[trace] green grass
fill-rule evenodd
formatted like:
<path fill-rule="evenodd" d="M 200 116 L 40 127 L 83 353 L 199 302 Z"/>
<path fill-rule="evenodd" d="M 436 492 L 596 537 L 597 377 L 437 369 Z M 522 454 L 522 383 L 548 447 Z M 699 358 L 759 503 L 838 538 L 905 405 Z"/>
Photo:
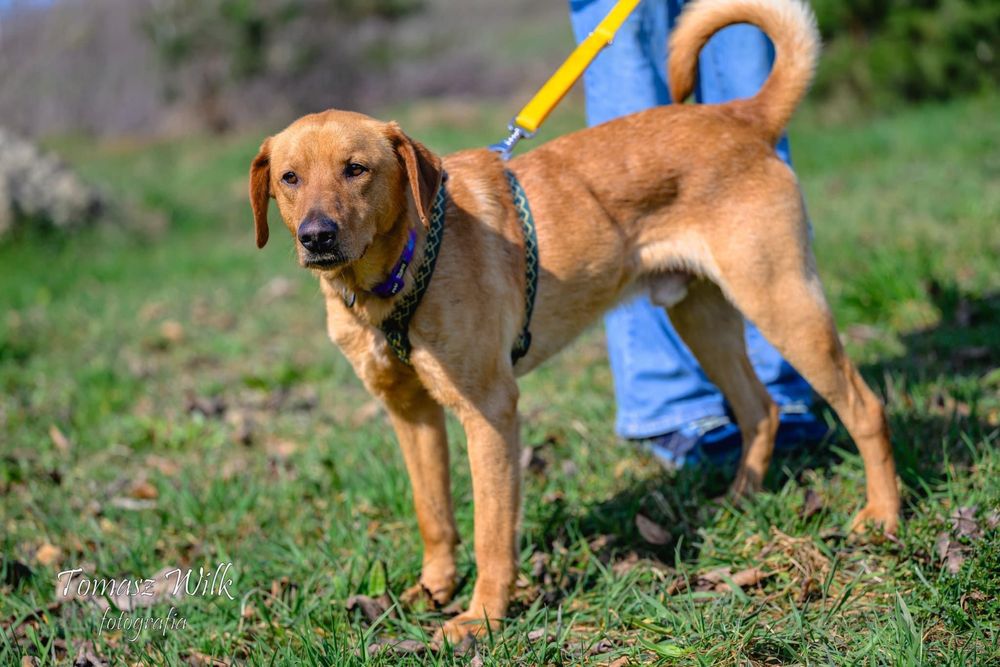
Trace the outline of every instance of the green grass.
<path fill-rule="evenodd" d="M 73 237 L 31 232 L 0 247 L 0 654 L 0 664 L 17 663 L 23 654 L 70 662 L 85 649 L 117 662 L 196 664 L 210 655 L 258 664 L 359 662 L 378 638 L 425 640 L 446 616 L 437 611 L 397 609 L 372 625 L 344 604 L 352 594 L 397 595 L 419 577 L 420 551 L 407 480 L 390 428 L 323 332 L 323 304 L 314 280 L 294 265 L 290 242 L 279 233 L 262 253 L 254 250 L 244 177 L 261 136 L 219 140 L 200 138 L 159 144 L 98 146 L 79 140 L 57 144 L 85 176 L 129 202 L 121 215 L 127 227 L 92 230 Z M 989 519 L 1000 507 L 1000 125 L 994 96 L 826 128 L 808 113 L 792 128 L 793 146 L 815 229 L 818 260 L 845 339 L 868 380 L 886 398 L 905 495 L 905 517 L 898 541 L 854 542 L 844 531 L 863 499 L 863 466 L 843 431 L 819 451 L 774 462 L 765 494 L 739 507 L 720 499 L 727 481 L 724 472 L 668 474 L 614 438 L 611 382 L 599 328 L 523 382 L 524 443 L 536 447 L 537 464 L 526 476 L 521 578 L 509 622 L 476 649 L 485 664 L 603 664 L 625 655 L 634 664 L 998 664 L 1000 606 L 1000 531 Z M 188 627 L 164 633 L 146 629 L 138 640 L 99 629 L 103 612 L 83 602 L 54 603 L 57 571 L 82 566 L 95 577 L 146 577 L 166 567 L 213 567 L 232 561 L 236 601 L 207 595 L 174 603 Z M 475 110 L 437 124 L 424 109 L 394 113 L 414 135 L 442 151 L 491 142 L 505 119 L 497 110 Z M 473 578 L 471 490 L 461 431 L 451 423 L 455 500 L 461 532 L 459 601 L 468 601 Z M 753 564 L 772 574 L 758 586 L 731 594 L 699 590 L 671 595 L 671 583 L 727 565 L 735 572 Z M 468 664 L 476 655 L 448 651 L 415 655 L 375 654 L 373 663 Z M 666 545 L 648 544 L 635 527 L 640 512 L 670 532 Z M 977 531 L 955 531 L 950 516 L 972 506 Z M 937 552 L 940 536 L 962 560 L 952 573 Z M 569 109 L 553 122 L 560 131 L 579 123 L 579 110 Z M 812 515 L 801 512 L 807 491 L 820 501 Z M 169 602 L 135 614 L 165 616 Z"/>

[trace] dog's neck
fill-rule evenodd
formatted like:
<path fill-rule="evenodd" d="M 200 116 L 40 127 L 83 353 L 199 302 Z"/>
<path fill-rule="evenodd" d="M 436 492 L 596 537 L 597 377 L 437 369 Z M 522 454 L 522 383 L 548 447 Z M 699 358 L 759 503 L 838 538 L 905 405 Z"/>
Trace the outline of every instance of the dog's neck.
<path fill-rule="evenodd" d="M 409 214 L 403 212 L 386 233 L 377 236 L 362 259 L 334 275 L 323 277 L 329 286 L 340 293 L 345 305 L 371 324 L 377 324 L 390 314 L 398 298 L 412 287 L 409 277 L 422 258 L 425 233 L 422 225 L 414 225 Z M 383 289 L 407 252 L 411 234 L 414 238 L 414 245 L 402 283 L 394 293 L 383 293 Z"/>

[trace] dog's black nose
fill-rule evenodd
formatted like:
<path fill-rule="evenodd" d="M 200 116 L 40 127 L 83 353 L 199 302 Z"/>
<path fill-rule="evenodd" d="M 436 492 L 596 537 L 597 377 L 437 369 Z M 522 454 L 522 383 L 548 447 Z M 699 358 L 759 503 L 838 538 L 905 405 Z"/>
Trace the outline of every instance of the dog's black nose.
<path fill-rule="evenodd" d="M 323 254 L 331 252 L 336 246 L 338 228 L 335 222 L 326 216 L 312 216 L 299 226 L 298 233 L 298 239 L 305 249 L 312 253 Z"/>

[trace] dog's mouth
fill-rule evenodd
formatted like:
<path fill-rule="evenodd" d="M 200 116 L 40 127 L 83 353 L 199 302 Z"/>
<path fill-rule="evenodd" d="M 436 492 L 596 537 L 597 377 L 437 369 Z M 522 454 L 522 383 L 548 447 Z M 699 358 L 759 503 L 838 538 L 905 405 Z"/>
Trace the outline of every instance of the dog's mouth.
<path fill-rule="evenodd" d="M 349 259 L 341 254 L 331 254 L 333 255 L 311 256 L 303 258 L 302 264 L 305 268 L 321 270 L 332 270 L 343 266 L 349 263 Z"/>
<path fill-rule="evenodd" d="M 337 269 L 354 262 L 359 261 L 365 256 L 371 244 L 368 243 L 357 258 L 351 258 L 339 251 L 323 254 L 311 254 L 303 256 L 301 260 L 303 267 L 311 269 L 321 270 L 325 271 Z"/>

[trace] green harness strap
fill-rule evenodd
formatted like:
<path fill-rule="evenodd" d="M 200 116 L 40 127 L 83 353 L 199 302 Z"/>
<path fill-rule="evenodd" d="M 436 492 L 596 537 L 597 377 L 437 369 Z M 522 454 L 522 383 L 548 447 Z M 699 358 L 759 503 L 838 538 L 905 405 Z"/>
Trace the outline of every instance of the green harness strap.
<path fill-rule="evenodd" d="M 537 236 L 535 224 L 525 191 L 512 171 L 507 169 L 505 173 L 510 187 L 515 207 L 518 212 L 522 227 L 525 251 L 526 288 L 525 319 L 522 331 L 515 343 L 511 353 L 512 365 L 528 353 L 531 343 L 531 334 L 529 329 L 536 295 L 539 272 L 539 258 Z"/>
<path fill-rule="evenodd" d="M 412 346 L 408 334 L 409 324 L 430 282 L 442 242 L 447 194 L 443 179 L 431 210 L 430 225 L 425 242 L 424 258 L 414 277 L 414 288 L 402 297 L 392 312 L 380 325 L 389 345 L 400 360 L 409 365 Z M 511 190 L 513 201 L 521 222 L 524 239 L 526 272 L 526 305 L 524 326 L 511 352 L 512 365 L 528 352 L 531 342 L 530 325 L 537 289 L 539 270 L 539 255 L 535 224 L 526 195 L 516 176 L 509 170 L 504 171 Z"/>

